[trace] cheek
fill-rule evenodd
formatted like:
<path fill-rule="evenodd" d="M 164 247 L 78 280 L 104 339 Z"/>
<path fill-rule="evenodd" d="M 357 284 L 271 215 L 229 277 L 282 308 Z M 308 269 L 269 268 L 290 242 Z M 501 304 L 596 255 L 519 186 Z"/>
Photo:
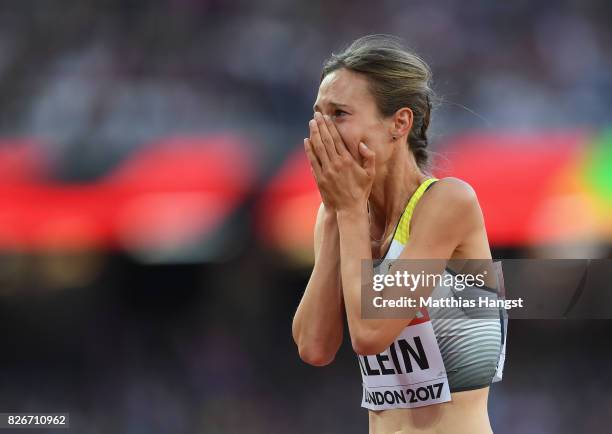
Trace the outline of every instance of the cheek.
<path fill-rule="evenodd" d="M 375 152 L 377 156 L 377 160 L 381 161 L 386 159 L 388 153 L 392 152 L 393 147 L 389 144 L 387 136 L 384 129 L 383 129 L 378 125 L 371 125 L 364 133 L 361 140 L 369 146 L 369 148 Z"/>
<path fill-rule="evenodd" d="M 359 142 L 363 140 L 362 134 L 352 125 L 348 122 L 336 122 L 336 127 L 346 146 L 350 153 L 355 157 L 358 155 L 358 148 Z"/>

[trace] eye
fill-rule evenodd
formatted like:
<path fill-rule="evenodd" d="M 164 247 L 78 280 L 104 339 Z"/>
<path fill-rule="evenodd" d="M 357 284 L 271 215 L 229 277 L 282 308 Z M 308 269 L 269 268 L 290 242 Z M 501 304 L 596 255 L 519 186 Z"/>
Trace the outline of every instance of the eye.
<path fill-rule="evenodd" d="M 348 113 L 342 110 L 338 109 L 334 111 L 334 117 L 337 117 L 342 115 L 343 114 L 348 114 Z"/>

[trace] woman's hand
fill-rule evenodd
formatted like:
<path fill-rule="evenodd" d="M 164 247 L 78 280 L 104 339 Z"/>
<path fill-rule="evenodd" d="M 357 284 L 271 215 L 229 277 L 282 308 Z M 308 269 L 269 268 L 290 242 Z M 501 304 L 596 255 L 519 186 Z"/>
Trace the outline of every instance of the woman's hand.
<path fill-rule="evenodd" d="M 359 150 L 363 163 L 361 164 L 355 160 L 348 150 L 335 126 L 329 117 L 323 116 L 318 111 L 309 123 L 310 133 L 310 139 L 304 139 L 305 150 L 311 165 L 311 168 L 321 194 L 322 200 L 326 207 L 332 208 L 337 211 L 355 208 L 365 210 L 367 202 L 373 183 L 375 171 L 375 153 L 368 148 L 362 141 L 359 145 Z"/>

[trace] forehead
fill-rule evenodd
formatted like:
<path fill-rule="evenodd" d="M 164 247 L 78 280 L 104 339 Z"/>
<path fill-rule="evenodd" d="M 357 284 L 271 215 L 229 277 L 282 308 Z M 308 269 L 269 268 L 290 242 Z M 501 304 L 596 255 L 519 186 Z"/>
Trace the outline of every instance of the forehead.
<path fill-rule="evenodd" d="M 336 103 L 352 106 L 374 103 L 373 99 L 369 91 L 367 78 L 361 74 L 345 69 L 339 69 L 328 74 L 323 80 L 320 85 L 315 105 L 321 108 L 329 104 Z"/>

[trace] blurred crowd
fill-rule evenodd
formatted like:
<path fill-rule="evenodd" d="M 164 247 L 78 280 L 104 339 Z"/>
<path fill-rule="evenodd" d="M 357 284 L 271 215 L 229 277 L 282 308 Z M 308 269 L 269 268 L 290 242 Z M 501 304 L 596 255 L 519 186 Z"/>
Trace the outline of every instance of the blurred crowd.
<path fill-rule="evenodd" d="M 82 434 L 256 434 L 317 433 L 326 434 L 367 433 L 367 410 L 360 408 L 361 390 L 359 366 L 347 338 L 332 365 L 320 369 L 304 364 L 299 358 L 291 336 L 291 318 L 309 273 L 273 266 L 276 259 L 249 255 L 225 265 L 145 267 L 119 255 L 108 259 L 103 276 L 92 286 L 31 296 L 4 297 L 0 304 L 1 326 L 13 329 L 2 333 L 3 350 L 0 373 L 0 410 L 5 411 L 40 412 L 70 412 L 71 432 Z M 609 369 L 612 353 L 609 343 L 610 321 L 546 320 L 510 320 L 503 382 L 492 385 L 489 398 L 489 413 L 495 434 L 548 434 L 607 433 L 610 421 L 612 374 Z M 60 434 L 67 430 L 40 430 L 36 432 Z"/>
<path fill-rule="evenodd" d="M 148 1 L 130 0 L 42 2 L 28 0 L 0 3 L 0 135 L 25 135 L 43 138 L 65 177 L 95 176 L 134 149 L 158 137 L 180 133 L 238 132 L 252 139 L 252 145 L 265 150 L 265 163 L 274 165 L 289 149 L 300 145 L 316 94 L 322 62 L 364 33 L 389 33 L 400 37 L 426 59 L 433 68 L 435 88 L 442 99 L 431 127 L 434 139 L 465 129 L 499 128 L 516 130 L 574 126 L 605 126 L 612 112 L 612 53 L 608 48 L 612 41 L 609 28 L 612 6 L 606 1 L 579 1 L 501 2 L 471 1 L 406 2 L 402 0 L 286 2 L 275 0 L 158 0 Z"/>
<path fill-rule="evenodd" d="M 612 118 L 612 30 L 612 3 L 604 1 L 412 1 L 394 0 L 368 1 L 196 0 L 69 0 L 58 2 L 24 0 L 0 2 L 0 137 L 33 137 L 43 144 L 56 178 L 68 181 L 92 181 L 145 145 L 165 136 L 230 132 L 244 136 L 261 153 L 263 168 L 276 169 L 304 138 L 324 59 L 364 34 L 385 33 L 399 36 L 427 60 L 434 71 L 434 87 L 440 98 L 431 126 L 434 146 L 448 135 L 473 129 L 532 130 L 562 127 L 606 128 Z M 288 268 L 281 257 L 267 256 L 248 244 L 226 263 L 145 266 L 118 252 L 91 257 L 78 254 L 63 261 L 35 254 L 26 259 L 0 256 L 0 294 L 6 269 L 18 269 L 20 289 L 0 297 L 0 335 L 4 344 L 0 366 L 0 411 L 70 411 L 75 432 L 90 434 L 133 434 L 334 433 L 367 432 L 367 412 L 359 407 L 361 395 L 358 366 L 346 342 L 335 364 L 325 369 L 308 368 L 299 359 L 290 335 L 291 319 L 310 270 Z M 490 410 L 495 433 L 606 433 L 612 408 L 609 339 L 610 321 L 540 323 L 514 320 L 510 322 L 505 380 L 491 389 Z M 92 268 L 96 279 L 62 274 L 67 261 L 74 265 L 78 259 Z M 73 287 L 53 287 L 50 274 L 60 273 Z M 515 250 L 494 251 L 496 257 L 513 257 Z M 36 277 L 36 269 L 48 270 L 49 274 Z"/>

